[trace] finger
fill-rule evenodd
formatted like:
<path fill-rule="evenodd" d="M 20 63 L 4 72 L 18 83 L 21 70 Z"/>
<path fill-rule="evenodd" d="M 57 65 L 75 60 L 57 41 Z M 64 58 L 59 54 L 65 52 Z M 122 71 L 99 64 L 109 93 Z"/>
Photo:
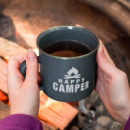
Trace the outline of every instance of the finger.
<path fill-rule="evenodd" d="M 98 65 L 103 71 L 111 76 L 115 76 L 116 72 L 117 74 L 117 69 L 113 63 L 112 63 L 108 54 L 105 54 L 105 51 L 103 50 L 105 50 L 103 45 L 101 43 L 97 53 L 97 63 Z"/>
<path fill-rule="evenodd" d="M 108 53 L 108 52 L 103 43 L 99 38 L 100 46 L 103 46 L 104 52 L 105 55 L 109 62 L 111 62 L 115 67 L 115 65 Z"/>
<path fill-rule="evenodd" d="M 17 68 L 19 68 L 19 65 L 26 59 L 26 55 L 24 54 L 20 54 L 22 55 L 13 56 L 9 59 L 8 66 L 9 69 L 11 70 Z"/>
<path fill-rule="evenodd" d="M 24 79 L 22 75 L 19 70 L 19 67 L 20 65 L 26 58 L 25 54 L 21 54 L 23 55 L 12 56 L 9 60 L 7 68 L 7 83 L 9 84 L 13 84 L 13 85 L 9 85 L 11 86 L 15 89 L 18 88 L 18 86 L 14 85 L 14 83 L 16 84 L 20 82 L 18 81 L 22 82 Z M 16 88 L 14 87 L 16 86 Z"/>
<path fill-rule="evenodd" d="M 84 26 L 79 25 L 81 24 L 77 24 L 74 26 L 82 27 Z"/>
<path fill-rule="evenodd" d="M 31 84 L 28 86 L 35 86 L 37 84 L 38 74 L 38 64 L 36 55 L 30 48 L 29 50 L 26 57 L 26 63 L 27 67 L 26 74 L 26 78 L 25 82 L 28 84 Z"/>

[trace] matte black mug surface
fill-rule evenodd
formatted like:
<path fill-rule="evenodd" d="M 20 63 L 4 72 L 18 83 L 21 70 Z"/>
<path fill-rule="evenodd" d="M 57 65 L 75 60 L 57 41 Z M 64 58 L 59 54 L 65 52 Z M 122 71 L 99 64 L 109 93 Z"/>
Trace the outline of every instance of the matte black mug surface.
<path fill-rule="evenodd" d="M 57 27 L 51 28 L 41 33 L 38 37 L 37 42 L 37 46 L 39 50 L 39 54 L 38 61 L 40 64 L 40 73 L 42 81 L 39 87 L 40 89 L 44 91 L 45 94 L 54 99 L 57 100 L 65 102 L 72 102 L 80 100 L 89 96 L 92 92 L 94 88 L 96 80 L 96 66 L 97 68 L 96 61 L 96 54 L 99 44 L 98 38 L 91 32 L 88 30 L 84 28 L 75 26 L 59 26 Z M 91 48 L 91 52 L 84 55 L 79 56 L 75 57 L 64 57 L 54 56 L 43 51 L 48 45 L 50 45 L 55 42 L 60 41 L 70 41 L 74 40 L 80 43 L 84 43 L 86 45 Z M 20 66 L 19 68 L 21 73 L 25 76 L 26 65 L 26 61 L 24 61 Z"/>

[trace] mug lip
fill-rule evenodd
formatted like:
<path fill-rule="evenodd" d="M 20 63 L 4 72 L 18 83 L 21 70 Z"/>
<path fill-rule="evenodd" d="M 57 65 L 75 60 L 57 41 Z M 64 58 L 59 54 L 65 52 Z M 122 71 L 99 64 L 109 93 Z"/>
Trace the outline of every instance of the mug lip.
<path fill-rule="evenodd" d="M 98 37 L 92 32 L 87 29 L 83 27 L 75 26 L 55 26 L 57 27 L 52 27 L 40 33 L 39 36 L 38 35 L 36 42 L 37 40 L 37 44 L 36 44 L 38 49 L 47 56 L 51 57 L 52 58 L 64 60 L 70 60 L 83 58 L 91 55 L 97 51 L 99 47 L 100 44 L 99 41 Z M 97 37 L 98 43 L 98 44 L 96 48 L 90 52 L 86 54 L 80 56 L 72 57 L 64 57 L 56 56 L 49 54 L 42 50 L 39 46 L 39 42 L 42 37 L 48 33 L 56 30 L 60 30 L 61 28 L 65 28 L 70 29 L 77 28 L 81 30 L 81 29 L 86 30 L 95 36 L 96 39 Z"/>

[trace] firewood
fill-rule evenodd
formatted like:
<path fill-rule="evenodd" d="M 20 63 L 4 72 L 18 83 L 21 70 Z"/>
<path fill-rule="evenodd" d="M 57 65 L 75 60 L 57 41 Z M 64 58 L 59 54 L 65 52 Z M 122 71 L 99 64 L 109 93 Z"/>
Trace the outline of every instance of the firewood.
<path fill-rule="evenodd" d="M 49 123 L 54 125 L 55 126 L 56 126 L 61 129 L 61 130 L 66 128 L 73 119 L 77 116 L 78 112 L 78 110 L 74 108 L 70 105 L 68 103 L 56 101 L 52 99 L 48 98 L 48 99 L 43 105 L 41 101 L 40 103 L 39 116 L 38 114 L 39 119 L 43 120 Z M 41 97 L 39 98 L 41 99 L 47 96 L 43 93 Z"/>
<path fill-rule="evenodd" d="M 0 58 L 0 90 L 1 90 L 6 93 L 8 93 L 6 80 L 7 70 L 7 63 L 3 60 Z"/>
<path fill-rule="evenodd" d="M 23 54 L 27 52 L 27 49 L 24 48 L 20 46 L 14 42 L 7 40 L 1 37 L 0 38 L 0 56 L 4 57 L 4 58 L 13 56 L 14 55 Z"/>
<path fill-rule="evenodd" d="M 24 48 L 11 41 L 5 39 L 1 37 L 0 38 L 0 56 L 7 60 L 12 56 L 14 55 L 23 54 L 27 53 L 27 49 Z M 6 81 L 7 68 L 6 70 L 7 66 L 7 63 L 1 59 L 0 60 L 0 90 L 1 90 L 6 93 L 8 93 Z"/>
<path fill-rule="evenodd" d="M 0 101 L 0 120 L 1 120 L 10 114 L 10 110 L 9 106 Z M 40 120 L 43 126 L 43 129 L 46 130 L 58 130 L 58 128 L 45 122 Z"/>

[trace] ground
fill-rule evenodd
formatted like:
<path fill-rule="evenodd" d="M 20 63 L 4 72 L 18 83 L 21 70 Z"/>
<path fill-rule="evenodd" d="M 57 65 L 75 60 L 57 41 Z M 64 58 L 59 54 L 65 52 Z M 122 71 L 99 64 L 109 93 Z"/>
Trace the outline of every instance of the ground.
<path fill-rule="evenodd" d="M 90 108 L 95 107 L 95 119 L 91 119 L 93 118 L 90 116 L 86 116 L 80 113 L 78 116 L 78 124 L 77 126 L 73 126 L 72 130 L 122 130 L 123 126 L 123 125 L 117 122 L 110 116 L 102 102 L 98 94 L 94 91 L 93 92 L 89 97 L 85 99 L 85 104 L 87 109 L 90 110 Z"/>

